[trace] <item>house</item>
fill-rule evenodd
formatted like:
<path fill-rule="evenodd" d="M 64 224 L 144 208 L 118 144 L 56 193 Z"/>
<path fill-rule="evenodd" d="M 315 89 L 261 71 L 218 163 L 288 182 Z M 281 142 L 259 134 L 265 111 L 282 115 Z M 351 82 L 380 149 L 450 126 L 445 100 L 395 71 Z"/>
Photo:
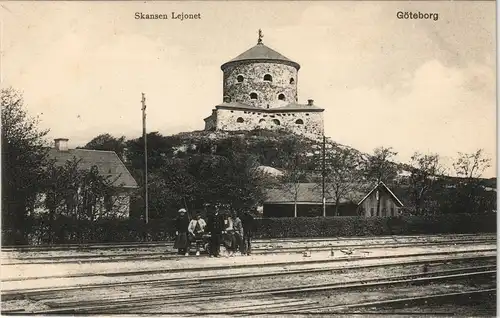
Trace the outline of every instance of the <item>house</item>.
<path fill-rule="evenodd" d="M 359 215 L 368 216 L 393 216 L 398 215 L 404 205 L 398 197 L 382 182 L 371 188 L 364 184 L 351 188 L 355 189 L 347 195 L 339 200 L 339 206 L 337 210 L 335 199 L 329 191 L 325 191 L 325 208 L 326 216 L 355 216 Z M 321 184 L 313 183 L 302 183 L 294 185 L 290 184 L 278 188 L 266 189 L 265 194 L 266 197 L 263 206 L 263 217 L 294 217 L 294 205 L 297 204 L 297 216 L 323 216 L 322 193 L 323 193 Z M 331 188 L 331 185 L 326 185 L 326 189 Z M 377 206 L 380 201 L 378 210 Z"/>
<path fill-rule="evenodd" d="M 130 210 L 130 198 L 132 191 L 138 188 L 137 182 L 114 151 L 107 151 L 83 149 L 68 149 L 68 139 L 64 138 L 55 139 L 55 147 L 50 149 L 48 153 L 49 159 L 54 160 L 56 166 L 63 166 L 69 161 L 74 159 L 78 161 L 78 168 L 84 170 L 97 169 L 99 175 L 106 177 L 111 183 L 114 188 L 114 195 L 108 198 L 103 198 L 102 202 L 97 202 L 95 216 L 98 218 L 111 214 L 116 217 L 123 218 L 128 218 Z M 42 201 L 44 196 L 42 195 Z M 41 212 L 38 208 L 38 212 Z"/>

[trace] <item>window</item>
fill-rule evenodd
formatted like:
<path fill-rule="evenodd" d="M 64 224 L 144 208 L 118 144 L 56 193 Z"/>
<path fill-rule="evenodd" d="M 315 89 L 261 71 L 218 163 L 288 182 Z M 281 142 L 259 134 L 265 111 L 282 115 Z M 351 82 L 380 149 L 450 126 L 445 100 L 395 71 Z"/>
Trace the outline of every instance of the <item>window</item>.
<path fill-rule="evenodd" d="M 304 124 L 303 120 L 302 119 L 298 119 L 294 122 L 297 124 Z"/>
<path fill-rule="evenodd" d="M 273 119 L 273 123 L 276 125 L 280 125 L 280 121 L 277 119 Z"/>
<path fill-rule="evenodd" d="M 243 123 L 244 121 L 242 117 L 238 117 L 237 119 L 237 123 Z"/>
<path fill-rule="evenodd" d="M 374 209 L 373 206 L 370 210 L 370 216 L 374 216 Z"/>
<path fill-rule="evenodd" d="M 308 112 L 307 114 L 306 112 L 306 116 L 309 116 Z"/>
<path fill-rule="evenodd" d="M 290 84 L 294 84 L 295 81 L 294 78 L 290 78 L 289 84 L 290 82 Z"/>
<path fill-rule="evenodd" d="M 238 75 L 237 78 L 237 82 L 239 83 L 243 82 L 244 78 L 242 75 Z"/>
<path fill-rule="evenodd" d="M 391 215 L 394 216 L 395 215 L 394 210 L 393 206 L 392 208 L 391 206 Z"/>
<path fill-rule="evenodd" d="M 267 81 L 272 82 L 272 76 L 270 74 L 266 74 L 264 77 L 264 81 Z"/>
<path fill-rule="evenodd" d="M 279 94 L 278 99 L 284 101 L 285 99 L 285 95 L 283 94 Z"/>
<path fill-rule="evenodd" d="M 265 119 L 261 119 L 260 118 L 259 123 L 265 122 Z"/>
<path fill-rule="evenodd" d="M 250 97 L 252 100 L 256 100 L 257 98 L 257 93 L 252 93 L 251 92 Z"/>

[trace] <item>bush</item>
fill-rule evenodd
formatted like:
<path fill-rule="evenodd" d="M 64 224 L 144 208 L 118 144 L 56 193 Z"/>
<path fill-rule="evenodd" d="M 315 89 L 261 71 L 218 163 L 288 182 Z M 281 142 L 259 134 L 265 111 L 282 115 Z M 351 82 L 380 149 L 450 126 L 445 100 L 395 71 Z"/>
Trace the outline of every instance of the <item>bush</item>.
<path fill-rule="evenodd" d="M 366 217 L 358 216 L 328 217 L 268 218 L 256 219 L 256 238 L 319 237 L 347 237 L 397 235 L 472 233 L 496 233 L 496 214 L 478 215 L 464 214 L 429 216 Z M 30 220 L 30 231 L 29 235 L 31 244 L 46 244 L 50 243 L 69 244 L 106 243 L 156 241 L 173 241 L 175 230 L 171 219 L 152 219 L 148 225 L 141 220 L 100 220 L 96 222 L 61 218 L 50 224 L 45 220 L 41 219 Z M 4 242 L 15 244 L 16 240 L 8 237 L 15 234 L 7 229 L 2 229 Z"/>

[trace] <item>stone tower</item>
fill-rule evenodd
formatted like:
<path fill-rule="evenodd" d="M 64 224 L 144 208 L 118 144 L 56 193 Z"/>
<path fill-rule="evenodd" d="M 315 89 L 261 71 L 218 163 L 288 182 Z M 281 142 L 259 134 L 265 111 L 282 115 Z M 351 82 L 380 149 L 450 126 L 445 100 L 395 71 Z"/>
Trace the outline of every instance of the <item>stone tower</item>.
<path fill-rule="evenodd" d="M 300 67 L 299 63 L 294 62 L 263 44 L 262 39 L 262 33 L 259 31 L 259 39 L 256 45 L 235 58 L 226 63 L 221 66 L 223 73 L 223 94 L 228 97 L 233 101 L 243 103 L 257 107 L 264 108 L 274 108 L 284 106 L 290 103 L 298 101 L 297 90 L 297 83 L 298 71 Z"/>
<path fill-rule="evenodd" d="M 211 115 L 205 119 L 205 130 L 250 130 L 258 128 L 273 129 L 287 129 L 295 133 L 316 136 L 323 134 L 323 109 L 315 106 L 312 99 L 306 104 L 299 104 L 297 90 L 299 64 L 291 60 L 265 45 L 262 40 L 263 36 L 260 29 L 257 44 L 233 59 L 225 63 L 220 67 L 223 72 L 223 103 L 216 106 Z"/>

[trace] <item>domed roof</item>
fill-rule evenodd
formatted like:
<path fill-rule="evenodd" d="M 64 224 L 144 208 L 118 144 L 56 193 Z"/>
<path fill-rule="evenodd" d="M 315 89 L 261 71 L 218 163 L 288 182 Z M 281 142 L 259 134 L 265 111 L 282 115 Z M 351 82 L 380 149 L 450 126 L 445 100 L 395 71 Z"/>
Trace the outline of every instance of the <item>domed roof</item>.
<path fill-rule="evenodd" d="M 274 61 L 285 62 L 288 64 L 290 64 L 298 70 L 300 69 L 300 65 L 284 56 L 276 51 L 270 48 L 262 43 L 262 36 L 259 31 L 259 39 L 257 45 L 251 48 L 229 61 L 223 64 L 221 67 L 222 71 L 227 65 L 234 63 L 242 61 Z"/>

